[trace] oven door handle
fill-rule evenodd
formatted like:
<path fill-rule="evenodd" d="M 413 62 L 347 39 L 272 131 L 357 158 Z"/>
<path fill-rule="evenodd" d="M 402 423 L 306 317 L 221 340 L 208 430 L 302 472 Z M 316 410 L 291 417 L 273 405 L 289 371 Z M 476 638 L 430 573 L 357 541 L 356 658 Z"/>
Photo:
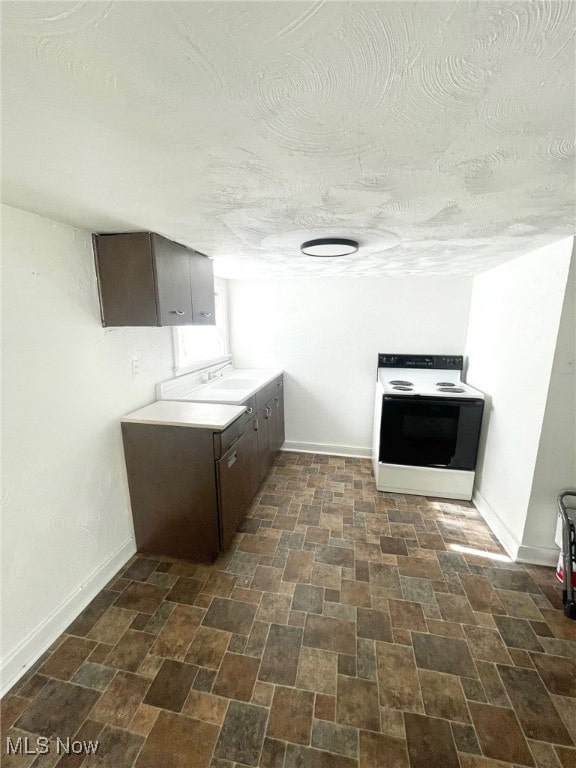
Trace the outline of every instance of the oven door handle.
<path fill-rule="evenodd" d="M 440 397 L 421 395 L 384 395 L 383 400 L 390 402 L 396 402 L 401 401 L 405 403 L 413 401 L 437 405 L 441 404 L 463 406 L 482 406 L 485 401 L 478 398 L 465 398 L 461 399 Z"/>

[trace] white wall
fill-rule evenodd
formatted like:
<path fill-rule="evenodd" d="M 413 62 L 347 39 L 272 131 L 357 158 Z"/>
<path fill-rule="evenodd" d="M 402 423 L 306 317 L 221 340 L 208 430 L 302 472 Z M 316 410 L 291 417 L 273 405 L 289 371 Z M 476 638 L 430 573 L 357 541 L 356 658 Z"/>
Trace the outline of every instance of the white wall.
<path fill-rule="evenodd" d="M 545 410 L 573 242 L 568 239 L 538 250 L 474 277 L 466 350 L 469 360 L 467 381 L 487 394 L 488 411 L 483 430 L 474 501 L 512 557 L 516 558 L 523 539 Z"/>
<path fill-rule="evenodd" d="M 170 329 L 105 329 L 101 327 L 90 234 L 13 208 L 2 207 L 3 409 L 2 609 L 2 687 L 6 689 L 26 664 L 35 659 L 135 550 L 119 423 L 121 415 L 154 400 L 154 382 L 171 376 L 172 359 Z M 139 357 L 144 372 L 133 380 L 131 360 Z"/>
<path fill-rule="evenodd" d="M 279 367 L 286 370 L 286 447 L 370 456 L 377 357 L 378 352 L 462 354 L 464 348 L 471 283 L 471 278 L 450 277 L 410 278 L 310 278 L 271 280 L 228 281 L 231 325 L 231 344 L 234 364 L 238 367 Z"/>
<path fill-rule="evenodd" d="M 554 539 L 558 510 L 556 500 L 559 491 L 569 488 L 576 488 L 576 245 L 572 255 L 569 277 L 565 295 L 547 399 L 524 535 L 520 556 L 527 559 L 533 549 L 541 548 L 543 544 L 550 547 Z M 557 557 L 557 550 L 553 548 L 553 557 Z"/>

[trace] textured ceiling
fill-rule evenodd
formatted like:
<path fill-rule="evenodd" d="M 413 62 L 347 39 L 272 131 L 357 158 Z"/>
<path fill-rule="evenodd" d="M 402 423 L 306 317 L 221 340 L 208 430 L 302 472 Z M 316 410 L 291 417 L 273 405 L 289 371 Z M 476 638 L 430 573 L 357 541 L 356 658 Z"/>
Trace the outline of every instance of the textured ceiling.
<path fill-rule="evenodd" d="M 151 229 L 215 256 L 216 272 L 223 276 L 473 274 L 575 232 L 575 2 L 297 2 L 52 2 L 2 2 L 3 201 L 93 231 Z M 358 255 L 324 261 L 299 254 L 301 241 L 329 234 L 358 238 L 362 246 Z"/>

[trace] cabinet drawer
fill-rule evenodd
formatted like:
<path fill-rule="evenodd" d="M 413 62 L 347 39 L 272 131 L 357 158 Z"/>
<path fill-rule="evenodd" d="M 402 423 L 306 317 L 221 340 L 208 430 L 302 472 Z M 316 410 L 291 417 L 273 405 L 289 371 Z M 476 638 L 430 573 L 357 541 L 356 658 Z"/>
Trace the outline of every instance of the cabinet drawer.
<path fill-rule="evenodd" d="M 256 393 L 256 405 L 257 409 L 259 409 L 273 398 L 276 393 L 277 388 L 276 379 L 266 385 Z"/>
<path fill-rule="evenodd" d="M 216 460 L 220 459 L 238 438 L 243 434 L 248 417 L 245 412 L 235 420 L 231 425 L 221 432 L 214 433 L 214 456 Z"/>
<path fill-rule="evenodd" d="M 281 375 L 266 385 L 256 393 L 256 408 L 259 409 L 277 395 L 281 393 L 283 389 L 283 375 Z"/>

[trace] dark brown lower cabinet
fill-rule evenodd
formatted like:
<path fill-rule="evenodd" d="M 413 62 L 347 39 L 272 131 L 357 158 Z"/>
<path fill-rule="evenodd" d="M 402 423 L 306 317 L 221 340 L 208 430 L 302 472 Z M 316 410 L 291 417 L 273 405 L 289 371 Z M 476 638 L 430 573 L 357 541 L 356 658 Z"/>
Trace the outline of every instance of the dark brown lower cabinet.
<path fill-rule="evenodd" d="M 202 561 L 212 561 L 221 549 L 217 491 L 214 464 L 214 440 L 212 431 L 184 427 L 123 423 L 122 432 L 137 550 L 141 552 Z"/>
<path fill-rule="evenodd" d="M 122 422 L 122 433 L 137 549 L 141 552 L 206 562 L 212 561 L 221 550 L 229 546 L 262 480 L 266 477 L 277 451 L 284 441 L 284 416 L 281 377 L 252 398 L 246 403 L 247 411 L 224 430 Z"/>

